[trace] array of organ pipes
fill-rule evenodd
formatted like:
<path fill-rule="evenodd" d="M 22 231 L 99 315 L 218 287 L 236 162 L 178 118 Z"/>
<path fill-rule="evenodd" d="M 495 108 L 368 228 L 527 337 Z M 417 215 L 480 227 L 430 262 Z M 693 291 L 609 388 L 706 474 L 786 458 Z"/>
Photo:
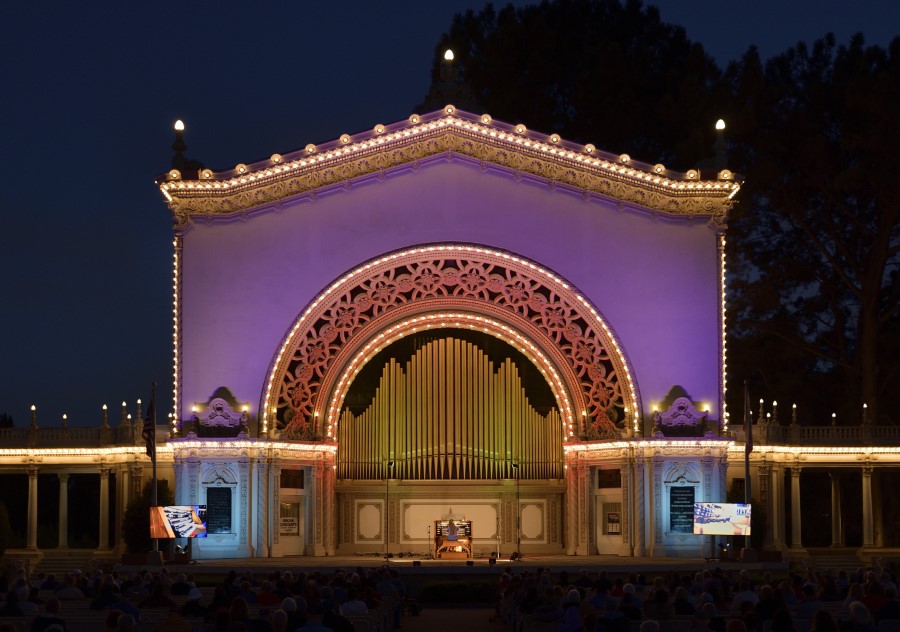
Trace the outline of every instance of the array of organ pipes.
<path fill-rule="evenodd" d="M 547 479 L 562 478 L 564 461 L 562 447 L 564 432 L 561 417 L 556 407 L 543 416 L 530 404 L 516 364 L 507 357 L 498 368 L 480 348 L 470 342 L 449 337 L 426 343 L 402 366 L 393 358 L 385 365 L 372 402 L 359 416 L 346 408 L 340 416 L 337 434 L 339 442 L 337 476 L 342 479 L 379 480 L 389 478 L 420 480 Z"/>

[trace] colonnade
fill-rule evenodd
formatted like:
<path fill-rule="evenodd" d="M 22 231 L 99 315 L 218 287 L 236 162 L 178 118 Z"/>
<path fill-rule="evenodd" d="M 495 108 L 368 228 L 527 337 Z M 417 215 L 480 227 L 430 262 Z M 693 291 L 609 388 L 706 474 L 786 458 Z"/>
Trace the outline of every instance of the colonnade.
<path fill-rule="evenodd" d="M 117 467 L 102 467 L 98 469 L 69 472 L 45 472 L 57 476 L 59 481 L 58 516 L 58 532 L 57 549 L 62 550 L 69 548 L 68 534 L 70 509 L 69 504 L 69 481 L 72 474 L 90 474 L 99 473 L 98 491 L 99 495 L 98 530 L 98 552 L 111 552 L 115 549 L 125 547 L 122 535 L 122 518 L 129 502 L 140 491 L 142 468 L 131 464 L 123 464 Z M 26 535 L 26 550 L 37 551 L 39 484 L 40 466 L 32 465 L 27 468 L 28 484 Z M 113 517 L 115 530 L 114 542 L 110 542 L 110 479 L 113 474 L 116 478 L 116 511 Z"/>
<path fill-rule="evenodd" d="M 804 469 L 821 469 L 823 464 L 804 466 L 793 463 L 779 464 L 764 464 L 759 466 L 760 498 L 768 513 L 769 523 L 764 547 L 771 550 L 785 550 L 795 553 L 803 552 L 802 524 L 803 518 L 800 478 Z M 876 547 L 876 517 L 872 483 L 874 466 L 870 464 L 854 467 L 832 468 L 828 473 L 830 481 L 831 518 L 830 523 L 832 547 L 842 547 L 846 545 L 842 513 L 842 497 L 841 482 L 842 474 L 858 468 L 861 474 L 861 500 L 862 548 Z M 785 517 L 784 475 L 790 476 L 790 496 L 791 530 L 789 547 L 785 537 Z"/>

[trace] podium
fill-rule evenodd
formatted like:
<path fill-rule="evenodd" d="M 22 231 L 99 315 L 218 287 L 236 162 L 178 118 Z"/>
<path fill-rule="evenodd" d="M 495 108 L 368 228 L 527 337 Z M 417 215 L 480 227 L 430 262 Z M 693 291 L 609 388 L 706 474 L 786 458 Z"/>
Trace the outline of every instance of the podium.
<path fill-rule="evenodd" d="M 460 559 L 467 560 L 473 558 L 472 545 L 472 521 L 454 521 L 457 528 L 457 537 L 452 540 L 449 531 L 449 520 L 437 520 L 433 523 L 435 527 L 434 536 L 435 551 L 434 555 L 435 559 Z"/>

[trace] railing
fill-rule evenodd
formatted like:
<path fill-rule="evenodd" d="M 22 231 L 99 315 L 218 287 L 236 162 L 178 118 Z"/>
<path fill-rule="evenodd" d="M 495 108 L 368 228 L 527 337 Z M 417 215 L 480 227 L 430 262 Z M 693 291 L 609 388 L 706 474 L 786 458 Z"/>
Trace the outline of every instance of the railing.
<path fill-rule="evenodd" d="M 141 442 L 141 428 L 137 426 L 124 425 L 117 427 L 65 427 L 35 428 L 31 427 L 19 428 L 0 428 L 0 447 L 6 448 L 27 447 L 39 448 L 44 447 L 86 447 L 106 445 L 133 445 Z"/>
<path fill-rule="evenodd" d="M 764 444 L 812 445 L 838 445 L 842 446 L 867 445 L 882 446 L 891 445 L 896 446 L 900 445 L 900 426 L 875 426 L 871 425 L 853 426 L 804 426 L 796 425 L 784 426 L 764 423 L 752 425 L 753 443 Z M 745 441 L 744 428 L 733 424 L 732 429 L 736 440 Z"/>

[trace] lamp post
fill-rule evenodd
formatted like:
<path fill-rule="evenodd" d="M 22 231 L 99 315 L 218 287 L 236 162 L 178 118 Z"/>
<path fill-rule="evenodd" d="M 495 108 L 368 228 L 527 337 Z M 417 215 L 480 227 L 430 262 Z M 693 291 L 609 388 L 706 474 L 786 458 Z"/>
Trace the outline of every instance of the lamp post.
<path fill-rule="evenodd" d="M 388 508 L 389 494 L 389 482 L 392 470 L 395 463 L 392 459 L 386 462 L 385 493 L 384 515 L 385 521 L 384 535 L 385 543 L 385 560 L 389 559 L 389 512 Z"/>
<path fill-rule="evenodd" d="M 519 461 L 513 461 L 510 466 L 515 470 L 516 486 L 516 547 L 515 556 L 517 560 L 521 560 L 521 518 L 520 495 L 520 486 Z"/>

